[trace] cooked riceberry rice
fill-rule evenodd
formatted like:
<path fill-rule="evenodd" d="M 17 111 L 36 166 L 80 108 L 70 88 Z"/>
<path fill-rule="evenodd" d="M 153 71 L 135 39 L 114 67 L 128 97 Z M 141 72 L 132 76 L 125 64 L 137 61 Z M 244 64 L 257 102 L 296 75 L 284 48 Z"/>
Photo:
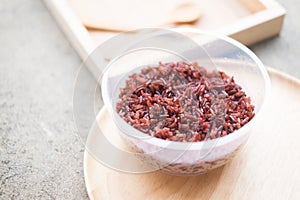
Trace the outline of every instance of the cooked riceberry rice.
<path fill-rule="evenodd" d="M 155 67 L 147 67 L 142 69 L 140 73 L 134 73 L 128 77 L 124 88 L 120 88 L 119 101 L 116 106 L 117 113 L 129 124 L 140 131 L 155 137 L 171 141 L 190 142 L 195 142 L 212 139 L 225 136 L 239 129 L 251 120 L 254 116 L 254 107 L 251 103 L 250 97 L 247 97 L 245 93 L 240 86 L 235 83 L 234 79 L 223 72 L 219 71 L 208 72 L 205 68 L 201 67 L 196 63 L 179 62 L 175 63 L 160 63 Z"/>

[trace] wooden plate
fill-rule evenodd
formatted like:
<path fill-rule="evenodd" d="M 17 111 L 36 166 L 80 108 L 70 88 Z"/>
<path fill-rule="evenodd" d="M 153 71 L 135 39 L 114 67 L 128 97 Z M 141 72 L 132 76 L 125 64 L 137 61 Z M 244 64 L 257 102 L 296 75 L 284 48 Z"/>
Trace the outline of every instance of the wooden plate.
<path fill-rule="evenodd" d="M 179 3 L 195 1 L 201 8 L 202 15 L 200 20 L 191 27 L 206 30 L 215 31 L 221 34 L 227 35 L 247 45 L 253 44 L 267 38 L 277 35 L 281 31 L 285 13 L 285 9 L 274 0 L 209 0 L 194 0 L 188 1 L 182 0 L 146 1 L 141 1 L 129 1 L 135 2 L 140 6 L 146 7 L 146 14 L 141 18 L 135 16 L 134 20 L 128 19 L 143 11 L 143 9 L 136 11 L 137 8 L 129 10 L 130 15 L 128 15 L 128 5 L 122 1 L 112 0 L 44 0 L 44 1 L 69 39 L 71 43 L 83 60 L 104 41 L 116 35 L 118 33 L 109 31 L 91 29 L 87 29 L 84 24 L 93 27 L 93 25 L 100 28 L 94 24 L 101 24 L 101 28 L 106 26 L 116 29 L 131 25 L 130 29 L 137 24 L 139 28 L 143 22 L 143 29 L 157 23 L 158 19 L 159 23 L 167 21 L 170 13 L 174 8 L 165 5 L 172 1 L 172 5 L 175 6 Z M 159 2 L 160 6 L 159 11 L 152 14 L 148 24 L 142 19 L 158 8 L 154 2 Z M 98 70 L 90 67 L 92 72 Z M 125 22 L 126 24 L 120 22 Z"/>
<path fill-rule="evenodd" d="M 206 174 L 194 177 L 176 177 L 167 175 L 157 172 L 139 175 L 120 173 L 105 167 L 97 162 L 89 153 L 85 152 L 84 159 L 84 168 L 85 178 L 88 194 L 91 199 L 145 199 L 149 200 L 166 199 L 170 199 L 174 200 L 179 199 L 300 199 L 300 133 L 298 125 L 300 118 L 300 81 L 294 78 L 272 69 L 268 69 L 271 78 L 272 88 L 271 97 L 267 106 L 267 111 L 261 121 L 254 127 L 247 143 L 234 159 L 225 166 L 212 171 Z M 107 119 L 107 126 L 111 125 L 111 119 Z"/>

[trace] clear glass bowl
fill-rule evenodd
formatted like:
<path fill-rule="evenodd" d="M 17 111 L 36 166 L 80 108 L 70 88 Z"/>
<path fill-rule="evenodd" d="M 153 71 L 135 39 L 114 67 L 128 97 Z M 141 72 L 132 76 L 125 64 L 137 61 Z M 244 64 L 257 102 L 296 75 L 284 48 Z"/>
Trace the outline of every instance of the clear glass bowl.
<path fill-rule="evenodd" d="M 149 32 L 126 44 L 119 56 L 110 61 L 103 75 L 102 84 L 102 94 L 104 103 L 118 128 L 121 136 L 136 155 L 155 170 L 174 175 L 195 175 L 208 172 L 208 171 L 221 166 L 228 162 L 247 140 L 251 129 L 255 124 L 264 106 L 265 101 L 270 89 L 270 82 L 268 74 L 262 62 L 246 47 L 240 43 L 228 37 L 195 29 L 180 29 L 160 30 Z M 195 61 L 209 70 L 218 70 L 223 71 L 230 76 L 234 76 L 235 81 L 239 84 L 250 98 L 255 107 L 255 117 L 240 129 L 226 136 L 211 140 L 199 142 L 178 142 L 168 141 L 149 136 L 139 131 L 128 124 L 120 117 L 116 111 L 116 104 L 119 100 L 119 88 L 124 86 L 125 80 L 129 74 L 139 71 L 144 66 L 157 65 L 159 61 L 166 62 L 184 61 L 191 62 Z"/>

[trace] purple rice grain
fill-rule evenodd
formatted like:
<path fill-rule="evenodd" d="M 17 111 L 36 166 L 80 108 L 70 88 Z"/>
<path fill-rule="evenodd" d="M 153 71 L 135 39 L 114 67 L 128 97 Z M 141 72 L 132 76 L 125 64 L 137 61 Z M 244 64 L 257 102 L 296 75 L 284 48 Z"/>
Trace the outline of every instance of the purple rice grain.
<path fill-rule="evenodd" d="M 195 142 L 212 139 L 225 136 L 239 129 L 251 120 L 254 116 L 254 107 L 251 103 L 251 99 L 245 93 L 239 85 L 235 83 L 234 78 L 220 71 L 207 72 L 205 68 L 200 66 L 196 63 L 179 62 L 175 63 L 163 63 L 159 62 L 158 66 L 143 68 L 140 73 L 134 73 L 129 76 L 127 80 L 124 88 L 120 88 L 119 101 L 117 102 L 116 109 L 118 113 L 128 124 L 141 131 L 154 137 L 171 141 L 188 142 Z"/>

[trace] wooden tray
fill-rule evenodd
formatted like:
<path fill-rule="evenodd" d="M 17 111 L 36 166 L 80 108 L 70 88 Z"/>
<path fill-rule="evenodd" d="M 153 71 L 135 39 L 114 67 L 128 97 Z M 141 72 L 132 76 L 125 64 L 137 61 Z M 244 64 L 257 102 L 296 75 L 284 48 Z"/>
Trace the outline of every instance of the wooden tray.
<path fill-rule="evenodd" d="M 212 0 L 208 1 L 204 0 L 197 0 L 202 7 L 203 11 L 203 18 L 198 23 L 193 26 L 202 29 L 216 31 L 232 37 L 247 45 L 249 45 L 275 35 L 279 33 L 282 27 L 285 11 L 275 0 Z M 107 39 L 117 34 L 112 32 L 89 30 L 84 27 L 79 18 L 75 13 L 71 6 L 72 0 L 44 0 L 60 25 L 83 60 L 100 44 Z"/>
<path fill-rule="evenodd" d="M 135 175 L 120 173 L 105 167 L 97 162 L 89 153 L 85 152 L 84 161 L 84 170 L 85 178 L 88 194 L 91 199 L 145 199 L 149 200 L 166 199 L 170 199 L 174 200 L 179 199 L 300 199 L 300 153 L 299 149 L 300 133 L 298 125 L 300 117 L 300 81 L 282 73 L 272 69 L 268 69 L 271 80 L 272 88 L 271 97 L 266 109 L 265 116 L 261 116 L 263 120 L 254 127 L 247 143 L 242 150 L 230 163 L 209 173 L 194 177 L 175 177 L 163 174 L 158 172 L 140 175 Z M 112 121 L 107 114 L 105 123 L 109 129 L 111 134 L 113 126 Z"/>

